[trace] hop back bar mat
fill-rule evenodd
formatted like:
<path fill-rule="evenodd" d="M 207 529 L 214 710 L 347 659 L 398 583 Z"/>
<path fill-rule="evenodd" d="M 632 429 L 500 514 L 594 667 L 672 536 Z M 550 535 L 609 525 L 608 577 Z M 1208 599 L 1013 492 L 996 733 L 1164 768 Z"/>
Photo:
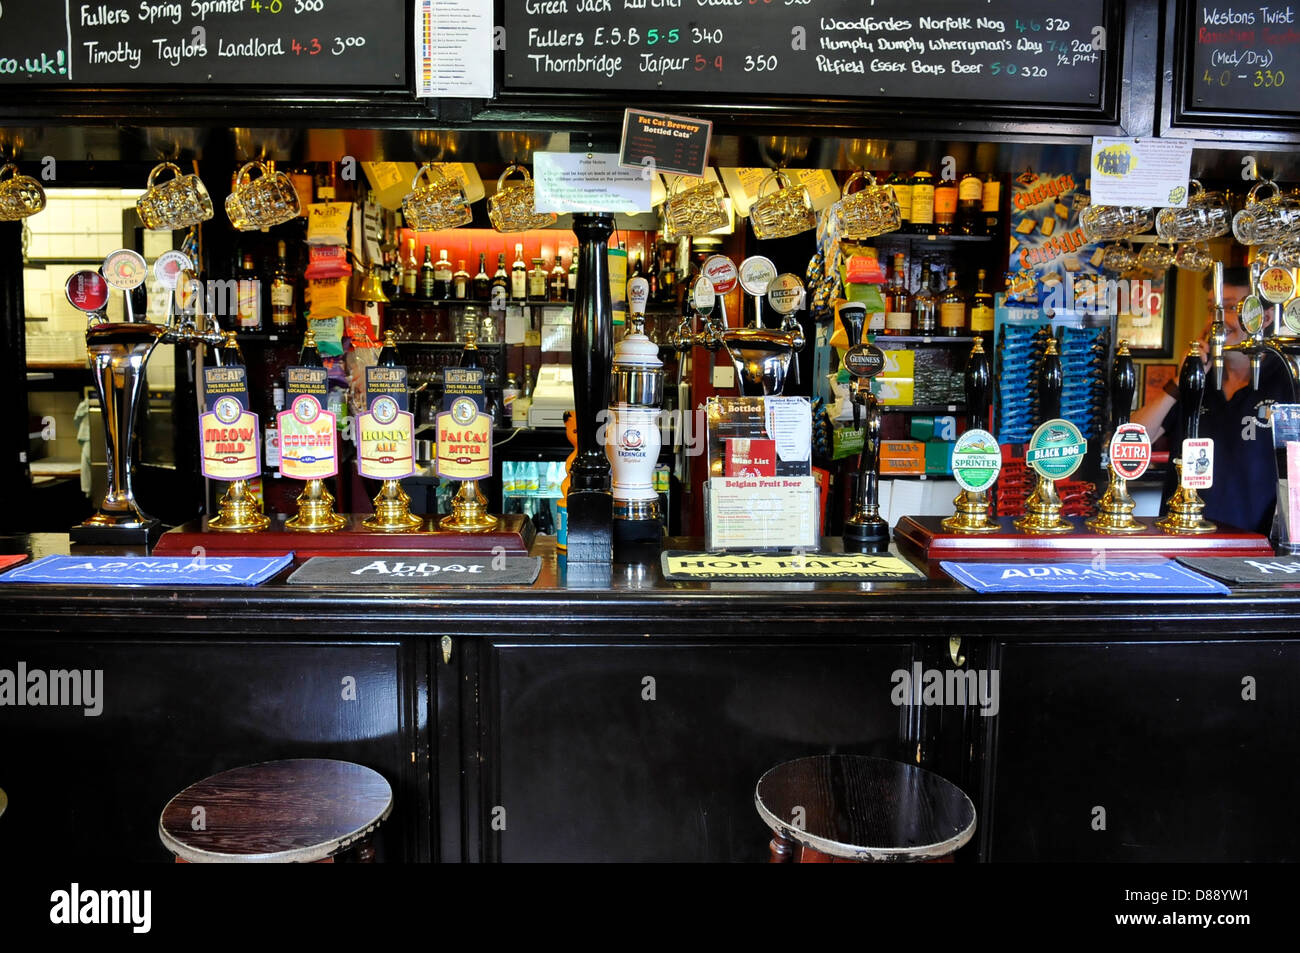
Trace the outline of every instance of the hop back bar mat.
<path fill-rule="evenodd" d="M 288 583 L 299 585 L 388 585 L 435 584 L 469 586 L 531 585 L 539 576 L 541 564 L 540 557 L 471 557 L 433 558 L 416 555 L 398 558 L 313 557 L 289 577 Z"/>
<path fill-rule="evenodd" d="M 663 577 L 670 581 L 920 581 L 925 578 L 905 562 L 893 556 L 844 553 L 801 552 L 791 553 L 727 552 L 723 553 L 668 551 L 661 554 Z"/>

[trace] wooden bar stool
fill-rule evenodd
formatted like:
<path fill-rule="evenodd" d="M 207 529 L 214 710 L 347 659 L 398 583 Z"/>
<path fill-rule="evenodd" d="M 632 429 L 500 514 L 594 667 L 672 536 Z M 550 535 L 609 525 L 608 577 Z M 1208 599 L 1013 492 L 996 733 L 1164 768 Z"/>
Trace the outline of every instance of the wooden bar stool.
<path fill-rule="evenodd" d="M 243 766 L 213 775 L 186 788 L 165 805 L 159 821 L 159 837 L 180 863 L 296 863 L 329 862 L 347 848 L 357 862 L 373 862 L 372 834 L 393 810 L 392 787 L 380 774 L 361 765 L 335 760 L 295 759 Z"/>
<path fill-rule="evenodd" d="M 769 846 L 772 863 L 915 862 L 952 861 L 952 855 L 972 837 L 977 820 L 973 803 L 956 785 L 933 773 L 910 764 L 863 756 L 831 755 L 798 759 L 773 767 L 759 779 L 755 792 L 756 809 L 775 834 Z"/>

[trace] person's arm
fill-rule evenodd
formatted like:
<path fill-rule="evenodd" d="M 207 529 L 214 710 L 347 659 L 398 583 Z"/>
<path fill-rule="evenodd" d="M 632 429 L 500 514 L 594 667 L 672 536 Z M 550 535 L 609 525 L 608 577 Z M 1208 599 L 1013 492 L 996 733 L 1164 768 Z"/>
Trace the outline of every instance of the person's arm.
<path fill-rule="evenodd" d="M 1177 387 L 1173 382 L 1169 382 L 1161 393 L 1130 415 L 1130 420 L 1145 427 L 1153 444 L 1165 433 L 1165 424 L 1178 402 L 1178 394 Z"/>

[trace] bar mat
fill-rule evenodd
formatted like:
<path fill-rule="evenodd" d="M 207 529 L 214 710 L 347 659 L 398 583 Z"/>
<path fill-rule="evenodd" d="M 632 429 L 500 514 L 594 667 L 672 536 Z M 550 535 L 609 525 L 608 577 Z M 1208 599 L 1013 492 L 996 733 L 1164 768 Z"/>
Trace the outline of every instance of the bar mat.
<path fill-rule="evenodd" d="M 1000 592 L 1122 594 L 1168 593 L 1191 594 L 1228 594 L 1230 590 L 1222 584 L 1181 567 L 1169 560 L 1134 562 L 1114 560 L 1101 568 L 1088 562 L 1062 562 L 1040 563 L 1020 561 L 1014 563 L 941 561 L 940 566 L 954 579 L 978 593 Z"/>
<path fill-rule="evenodd" d="M 47 583 L 72 585 L 172 586 L 176 587 L 256 585 L 274 576 L 292 562 L 293 553 L 272 557 L 103 557 L 51 555 L 0 574 L 0 583 Z"/>
<path fill-rule="evenodd" d="M 1288 583 L 1300 583 L 1300 557 L 1281 557 L 1273 560 L 1263 559 L 1216 557 L 1180 557 L 1178 561 L 1190 569 L 1235 585 L 1276 585 Z"/>
<path fill-rule="evenodd" d="M 540 557 L 441 557 L 383 558 L 331 557 L 318 556 L 310 559 L 287 579 L 290 584 L 307 585 L 389 585 L 432 584 L 475 586 L 531 585 L 538 578 L 542 561 Z"/>
<path fill-rule="evenodd" d="M 796 553 L 706 552 L 667 551 L 660 554 L 663 578 L 670 581 L 787 581 L 813 580 L 836 581 L 863 581 L 924 580 L 924 576 L 902 560 L 894 556 L 846 553 L 800 552 Z"/>

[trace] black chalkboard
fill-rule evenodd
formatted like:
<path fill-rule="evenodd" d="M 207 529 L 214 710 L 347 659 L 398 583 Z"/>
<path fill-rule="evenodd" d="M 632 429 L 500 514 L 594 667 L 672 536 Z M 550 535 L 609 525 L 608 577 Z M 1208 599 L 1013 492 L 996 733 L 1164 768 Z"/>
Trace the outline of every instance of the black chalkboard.
<path fill-rule="evenodd" d="M 1183 2 L 1178 9 L 1186 48 L 1182 61 L 1187 62 L 1185 108 L 1247 114 L 1300 113 L 1300 4 L 1278 4 L 1224 5 Z"/>
<path fill-rule="evenodd" d="M 401 87 L 407 85 L 408 5 L 404 0 L 115 0 L 59 3 L 48 0 L 0 0 L 0 83 L 48 84 L 102 87 L 140 85 L 163 87 L 223 85 L 256 86 L 297 86 Z"/>
<path fill-rule="evenodd" d="M 1075 0 L 1067 5 L 1036 0 L 872 0 L 568 0 L 504 0 L 505 54 L 504 91 L 561 90 L 679 91 L 856 98 L 912 98 L 1099 107 L 1101 101 L 1108 46 L 1104 0 Z"/>

